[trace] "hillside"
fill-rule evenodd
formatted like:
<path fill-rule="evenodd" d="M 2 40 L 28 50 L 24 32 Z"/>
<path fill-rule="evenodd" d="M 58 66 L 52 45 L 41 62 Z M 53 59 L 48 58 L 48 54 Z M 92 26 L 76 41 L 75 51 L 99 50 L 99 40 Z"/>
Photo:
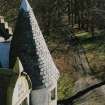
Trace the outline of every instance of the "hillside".
<path fill-rule="evenodd" d="M 78 91 L 84 89 L 88 86 L 90 86 L 97 83 L 99 81 L 104 77 L 104 72 L 105 74 L 104 67 L 104 63 L 105 59 L 104 52 L 104 39 L 103 41 L 104 36 L 104 32 L 102 31 L 99 32 L 97 31 L 94 39 L 92 39 L 91 34 L 87 32 L 81 31 L 79 31 L 76 35 L 78 38 L 82 46 L 83 46 L 87 56 L 90 68 L 92 70 L 92 74 L 90 74 L 94 77 L 84 77 L 78 74 L 80 73 L 78 71 L 77 73 L 73 67 L 73 58 L 71 54 L 72 53 L 72 49 L 69 49 L 69 52 L 68 49 L 68 47 L 62 47 L 63 45 L 61 45 L 61 50 L 60 51 L 60 46 L 56 51 L 56 56 L 55 61 L 59 69 L 60 71 L 61 69 L 61 76 L 58 87 L 58 95 L 59 99 L 65 99 L 73 95 L 75 92 L 74 90 L 76 89 Z M 87 100 L 86 102 L 88 102 L 92 103 L 88 105 L 90 105 L 99 97 L 99 92 L 98 93 L 96 89 L 96 93 L 94 92 L 90 93 L 84 97 L 89 97 Z M 82 101 L 85 102 L 85 100 L 85 99 L 82 98 Z M 91 99 L 90 97 L 93 97 L 93 100 L 89 100 Z M 99 88 L 98 91 L 100 91 L 101 88 Z M 69 46 L 68 44 L 66 45 L 63 46 Z M 78 86 L 82 87 L 80 88 L 80 90 Z M 101 104 L 102 102 L 104 100 L 101 100 Z M 104 96 L 101 93 L 102 97 Z M 83 104 L 85 105 L 87 103 Z M 67 54 L 67 50 L 68 52 Z M 103 86 L 102 88 L 104 88 Z M 98 79 L 95 79 L 96 78 Z M 77 101 L 78 103 L 78 100 Z"/>
<path fill-rule="evenodd" d="M 105 51 L 105 40 L 104 42 L 105 38 L 105 32 L 103 31 L 96 31 L 94 39 L 91 38 L 91 34 L 87 32 L 81 32 L 77 33 L 77 37 L 78 37 L 81 43 L 85 49 L 86 53 L 86 55 L 88 59 L 90 66 L 93 71 L 95 76 L 101 79 L 101 78 L 103 79 L 105 74 L 105 70 L 104 72 L 105 66 L 105 53 L 104 55 Z"/>

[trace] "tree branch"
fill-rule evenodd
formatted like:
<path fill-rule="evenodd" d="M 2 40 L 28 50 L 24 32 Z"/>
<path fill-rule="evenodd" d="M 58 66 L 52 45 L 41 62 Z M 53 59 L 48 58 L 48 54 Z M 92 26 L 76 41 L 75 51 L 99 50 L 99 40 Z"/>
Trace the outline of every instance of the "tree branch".
<path fill-rule="evenodd" d="M 69 98 L 64 100 L 60 100 L 58 101 L 58 105 L 73 105 L 73 101 L 81 97 L 91 91 L 104 85 L 105 85 L 105 81 L 98 83 L 83 90 L 76 93 L 76 94 Z"/>

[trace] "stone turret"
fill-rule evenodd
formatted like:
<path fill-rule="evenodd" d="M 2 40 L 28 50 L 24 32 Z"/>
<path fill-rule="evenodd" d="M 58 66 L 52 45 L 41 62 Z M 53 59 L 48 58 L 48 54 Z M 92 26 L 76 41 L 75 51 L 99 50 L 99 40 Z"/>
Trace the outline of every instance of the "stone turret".
<path fill-rule="evenodd" d="M 13 68 L 14 63 L 16 60 L 17 55 L 20 59 L 24 68 L 25 72 L 27 72 L 31 79 L 32 83 L 32 88 L 33 90 L 31 94 L 31 104 L 34 105 L 57 105 L 57 81 L 59 77 L 59 72 L 54 63 L 50 53 L 48 49 L 41 31 L 38 25 L 37 21 L 35 17 L 32 9 L 29 4 L 27 0 L 22 0 L 21 3 L 21 5 L 19 10 L 19 14 L 16 25 L 13 37 L 11 44 L 10 59 L 10 68 Z"/>

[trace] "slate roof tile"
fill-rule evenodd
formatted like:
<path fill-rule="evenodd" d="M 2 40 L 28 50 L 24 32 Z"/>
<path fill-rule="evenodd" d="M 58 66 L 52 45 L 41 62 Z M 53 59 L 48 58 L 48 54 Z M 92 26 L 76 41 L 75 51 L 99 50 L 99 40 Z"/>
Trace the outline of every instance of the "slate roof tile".
<path fill-rule="evenodd" d="M 20 8 L 19 15 L 17 22 L 16 28 L 15 30 L 13 39 L 12 44 L 13 48 L 12 46 L 11 52 L 13 53 L 17 53 L 16 55 L 20 57 L 22 59 L 20 59 L 26 72 L 28 72 L 31 78 L 33 84 L 33 88 L 37 88 L 43 85 L 43 86 L 47 87 L 52 85 L 51 84 L 56 80 L 57 81 L 59 77 L 59 72 L 54 63 L 50 53 L 43 36 L 33 12 L 27 0 L 22 0 Z M 24 52 L 20 52 L 24 49 L 25 51 L 23 55 L 21 54 Z M 14 45 L 18 44 L 17 48 L 14 48 L 17 46 L 14 46 Z M 29 51 L 31 53 L 28 53 L 28 49 Z M 18 43 L 21 42 L 20 44 Z M 24 46 L 25 44 L 26 46 Z M 34 54 L 33 52 L 34 50 Z M 32 42 L 34 43 L 31 43 Z M 26 44 L 27 42 L 27 45 Z M 31 56 L 32 55 L 34 56 Z"/>

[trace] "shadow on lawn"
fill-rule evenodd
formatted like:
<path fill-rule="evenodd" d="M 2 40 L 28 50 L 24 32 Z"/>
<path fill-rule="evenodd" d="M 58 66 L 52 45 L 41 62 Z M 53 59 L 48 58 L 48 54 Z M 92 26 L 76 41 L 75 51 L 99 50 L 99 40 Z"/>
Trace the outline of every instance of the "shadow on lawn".
<path fill-rule="evenodd" d="M 101 34 L 96 34 L 93 39 L 89 34 L 81 36 L 78 36 L 78 38 L 81 44 L 84 46 L 90 45 L 88 48 L 87 46 L 85 50 L 88 51 L 93 51 L 100 47 L 101 45 L 105 44 L 105 34 L 103 33 L 99 33 Z"/>

